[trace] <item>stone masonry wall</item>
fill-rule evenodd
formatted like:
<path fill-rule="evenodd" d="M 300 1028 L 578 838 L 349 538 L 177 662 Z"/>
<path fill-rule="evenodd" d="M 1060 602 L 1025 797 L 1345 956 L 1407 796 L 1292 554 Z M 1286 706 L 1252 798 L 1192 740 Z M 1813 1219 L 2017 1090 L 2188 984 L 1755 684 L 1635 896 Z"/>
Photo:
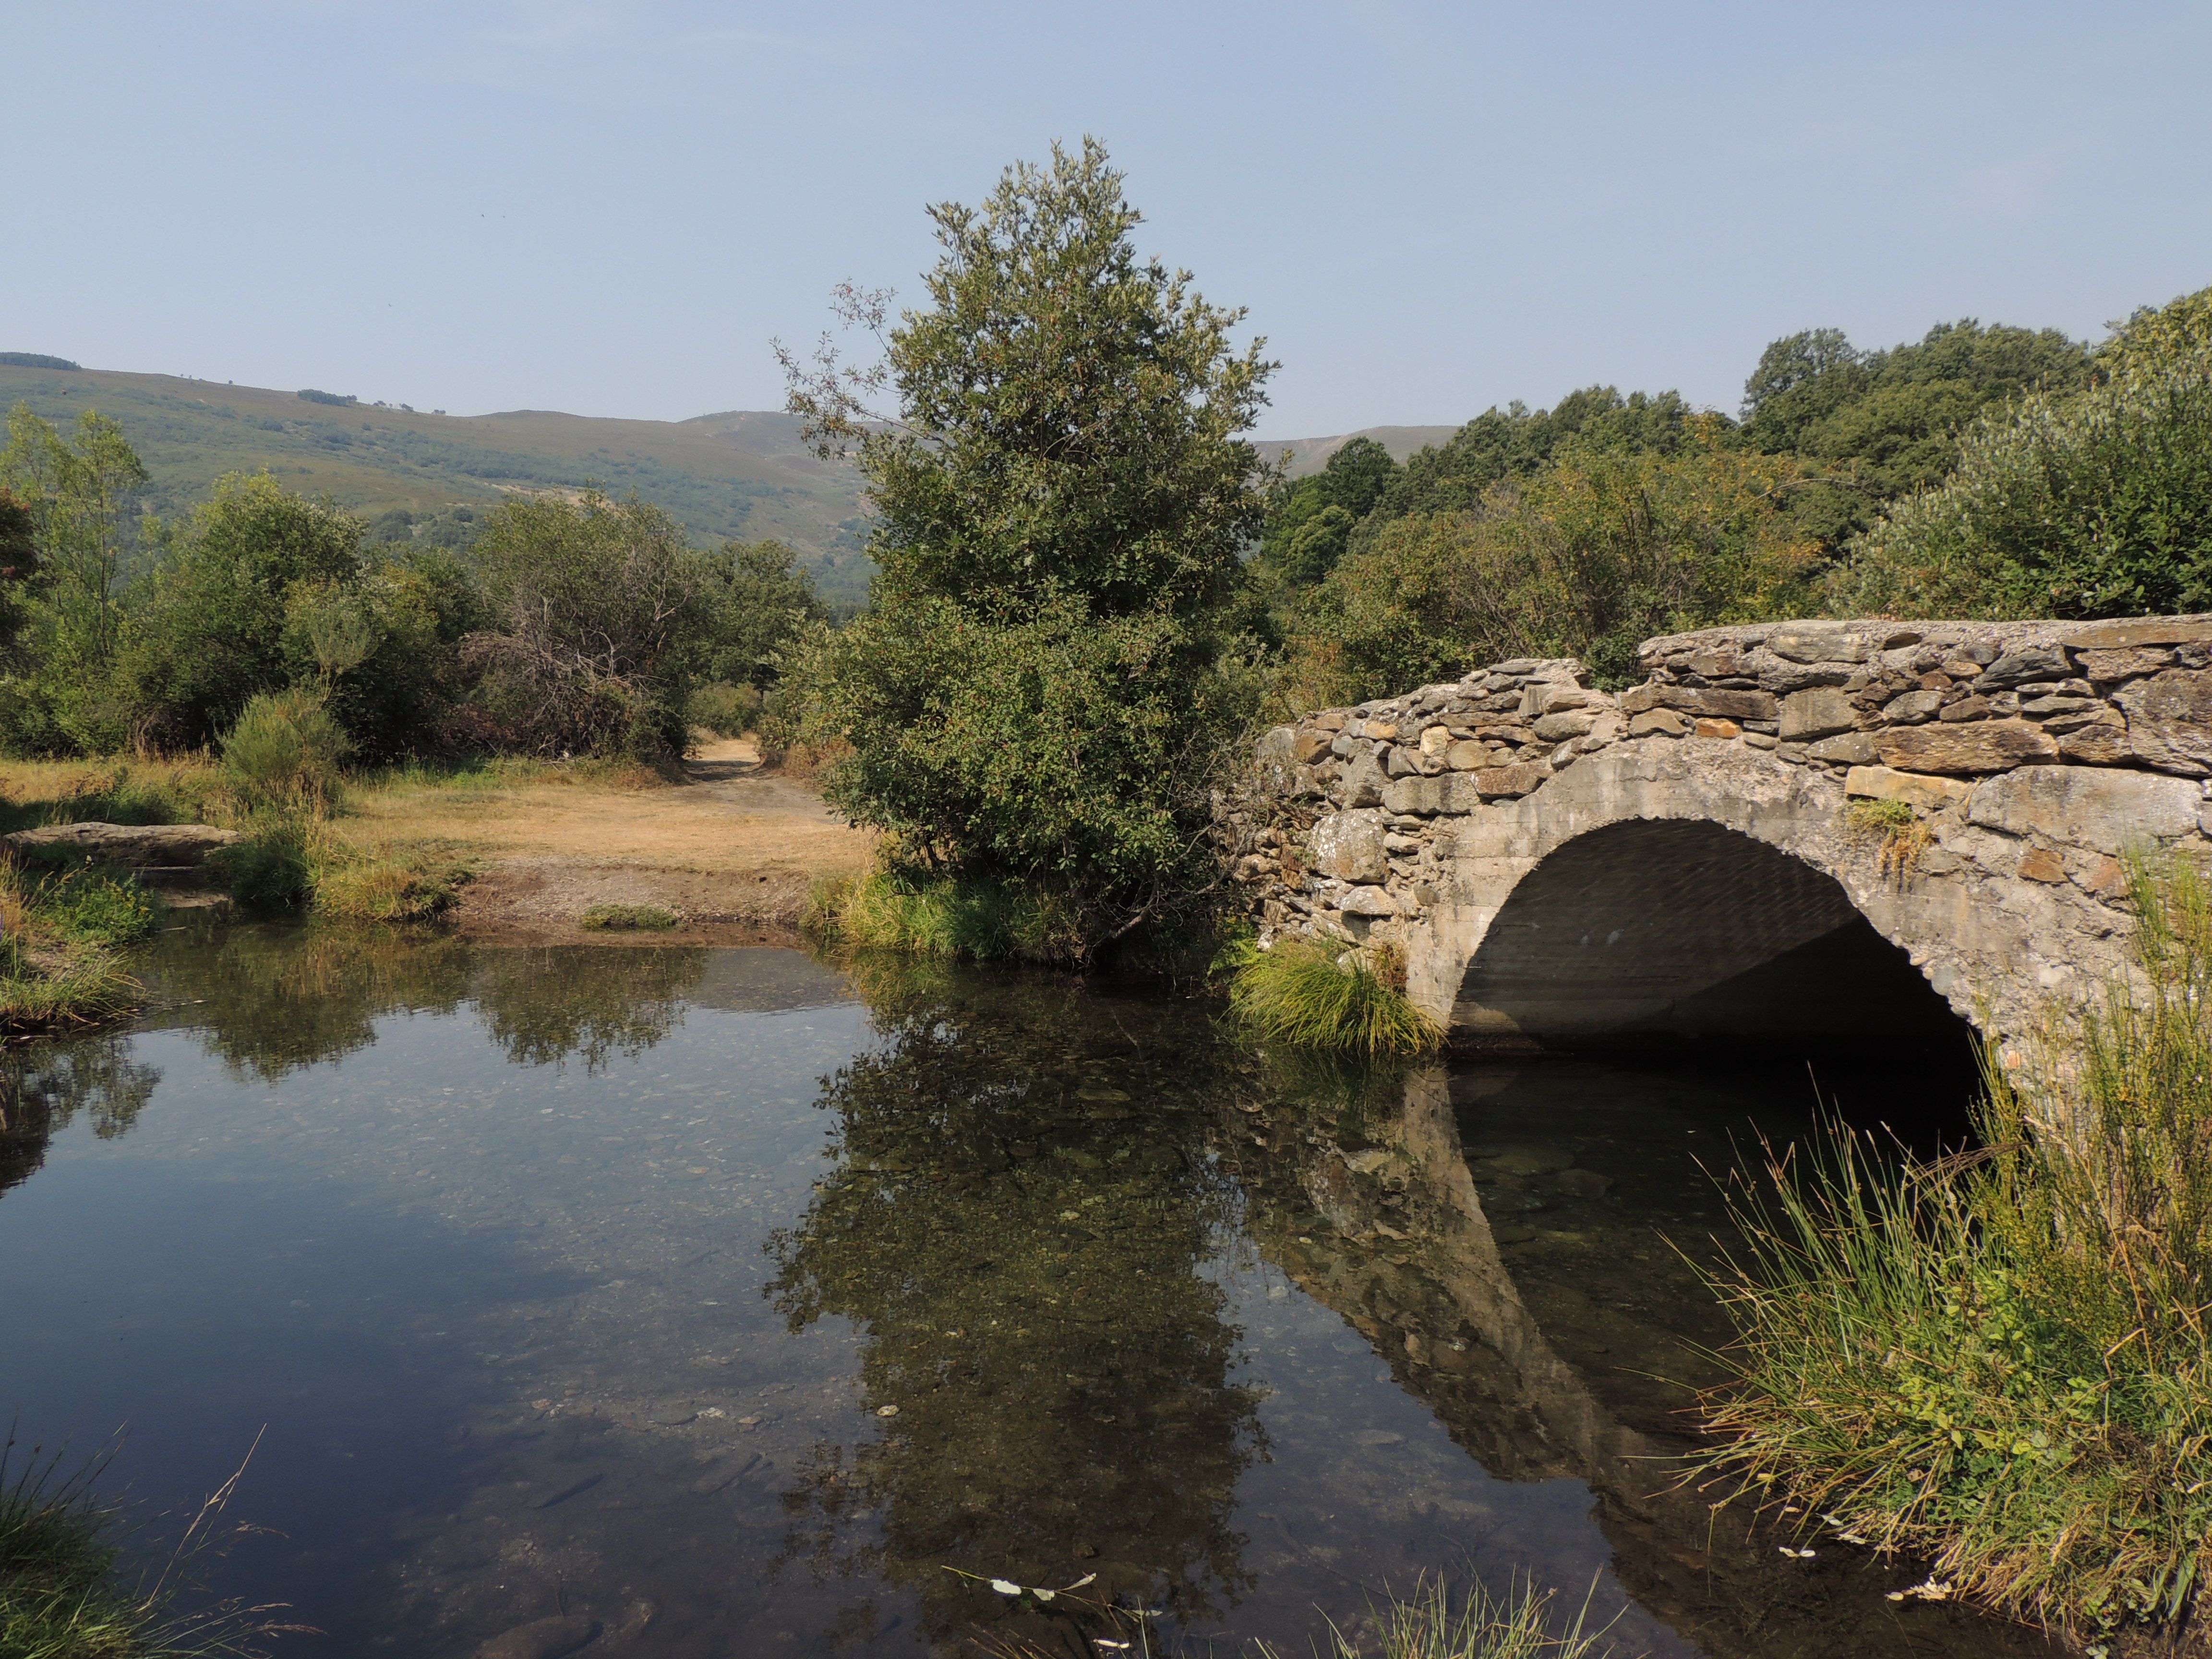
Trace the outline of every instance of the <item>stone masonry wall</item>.
<path fill-rule="evenodd" d="M 1316 714 L 1264 735 L 1254 786 L 1224 802 L 1221 827 L 1264 943 L 1286 933 L 1360 942 L 1396 939 L 1416 963 L 1415 998 L 1449 1017 L 1459 974 L 1512 884 L 1565 835 L 1610 817 L 1710 817 L 1768 841 L 1836 878 L 1881 929 L 1907 947 L 1963 1012 L 1978 993 L 1958 973 L 1942 972 L 1942 940 L 1908 939 L 1929 898 L 1899 911 L 1886 881 L 1952 882 L 1965 905 L 2010 906 L 2026 928 L 2107 939 L 2124 925 L 2120 851 L 2130 844 L 2204 847 L 2212 764 L 2212 616 L 2076 623 L 1796 622 L 1716 629 L 1650 641 L 1640 651 L 1643 683 L 1614 695 L 1595 689 L 1573 659 L 1515 659 L 1398 696 Z M 1921 827 L 1909 870 L 1893 871 L 1879 837 L 1847 830 L 1850 799 L 1904 802 Z"/>

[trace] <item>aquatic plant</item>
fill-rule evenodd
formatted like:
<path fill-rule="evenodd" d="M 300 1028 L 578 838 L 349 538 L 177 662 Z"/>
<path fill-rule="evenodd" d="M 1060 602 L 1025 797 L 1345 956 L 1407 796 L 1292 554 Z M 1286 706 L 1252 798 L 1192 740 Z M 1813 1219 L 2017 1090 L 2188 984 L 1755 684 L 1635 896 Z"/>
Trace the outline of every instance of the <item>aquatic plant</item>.
<path fill-rule="evenodd" d="M 602 903 L 587 907 L 580 919 L 580 927 L 592 931 L 665 931 L 678 927 L 681 918 L 674 912 L 659 906 Z"/>
<path fill-rule="evenodd" d="M 1382 1604 L 1369 1607 L 1375 1644 L 1383 1659 L 1604 1659 L 1617 1650 L 1604 1640 L 1606 1629 L 1589 1629 L 1595 1585 L 1571 1616 L 1562 1620 L 1554 1612 L 1555 1590 L 1538 1589 L 1533 1578 L 1516 1578 L 1504 1595 L 1494 1595 L 1478 1581 L 1455 1598 L 1443 1576 L 1423 1574 L 1407 1596 L 1387 1594 Z M 1331 1623 L 1327 1659 L 1364 1659 L 1368 1650 Z M 1257 1645 L 1264 1659 L 1281 1658 L 1265 1643 Z"/>
<path fill-rule="evenodd" d="M 2131 860 L 2136 981 L 2117 979 L 2090 1006 L 2061 1010 L 2014 1055 L 1990 1055 L 1977 1121 L 1984 1149 L 1895 1172 L 1880 1149 L 1838 1133 L 1812 1156 L 1784 1152 L 1733 1200 L 1749 1243 L 1713 1280 L 1740 1333 L 1725 1361 L 1735 1382 L 1703 1397 L 1706 1421 L 1721 1438 L 1705 1463 L 1744 1490 L 1880 1550 L 1911 1551 L 1934 1563 L 1921 1596 L 1961 1595 L 2084 1636 L 2134 1625 L 2185 1624 L 2212 1559 L 2212 893 L 2196 866 L 2178 860 L 2161 871 Z"/>
<path fill-rule="evenodd" d="M 1296 1046 L 1372 1055 L 1426 1053 L 1439 1046 L 1443 1033 L 1437 1023 L 1403 995 L 1401 960 L 1385 951 L 1365 952 L 1285 937 L 1265 951 L 1249 942 L 1232 942 L 1216 965 L 1229 969 L 1231 1015 L 1255 1035 Z"/>

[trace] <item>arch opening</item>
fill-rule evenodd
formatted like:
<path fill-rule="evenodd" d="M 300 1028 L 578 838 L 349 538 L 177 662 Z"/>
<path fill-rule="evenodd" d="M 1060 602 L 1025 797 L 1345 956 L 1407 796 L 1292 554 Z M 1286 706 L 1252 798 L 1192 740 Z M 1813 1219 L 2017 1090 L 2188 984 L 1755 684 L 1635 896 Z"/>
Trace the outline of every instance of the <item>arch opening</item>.
<path fill-rule="evenodd" d="M 1871 926 L 1834 879 L 1771 846 L 1717 823 L 1692 820 L 1633 820 L 1595 830 L 1559 847 L 1522 878 L 1494 919 L 1464 973 L 1452 1013 L 1454 1036 L 1477 1041 L 1531 1041 L 1547 1047 L 1619 1046 L 1708 1037 L 1800 1046 L 1869 1039 L 1954 1047 L 1972 1033 L 1906 956 Z"/>

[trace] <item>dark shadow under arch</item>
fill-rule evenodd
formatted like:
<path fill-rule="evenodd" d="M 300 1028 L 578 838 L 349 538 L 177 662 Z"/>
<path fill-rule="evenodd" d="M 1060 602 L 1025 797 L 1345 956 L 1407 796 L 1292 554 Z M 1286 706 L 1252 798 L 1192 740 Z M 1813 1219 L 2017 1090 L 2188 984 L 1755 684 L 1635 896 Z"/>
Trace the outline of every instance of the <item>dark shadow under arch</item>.
<path fill-rule="evenodd" d="M 1874 930 L 1834 879 L 1769 845 L 1716 823 L 1688 820 L 1638 820 L 1597 829 L 1560 847 L 1525 875 L 1501 908 L 1464 974 L 1453 1017 L 1455 1035 L 1475 1040 L 1517 1039 L 1563 1047 L 1705 1037 L 1799 1043 L 1812 1038 L 1955 1042 L 1967 1030 L 1905 953 Z"/>

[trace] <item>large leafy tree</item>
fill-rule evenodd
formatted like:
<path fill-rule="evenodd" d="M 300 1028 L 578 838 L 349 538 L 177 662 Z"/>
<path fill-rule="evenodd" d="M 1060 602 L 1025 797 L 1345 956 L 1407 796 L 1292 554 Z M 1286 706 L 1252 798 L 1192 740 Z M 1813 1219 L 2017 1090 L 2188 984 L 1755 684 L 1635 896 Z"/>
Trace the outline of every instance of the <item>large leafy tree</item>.
<path fill-rule="evenodd" d="M 1102 145 L 1086 138 L 1080 151 L 1010 168 L 981 207 L 947 204 L 930 210 L 943 253 L 926 280 L 928 303 L 888 323 L 884 296 L 846 291 L 845 314 L 877 330 L 885 349 L 872 368 L 844 369 L 826 345 L 810 366 L 785 355 L 793 409 L 823 447 L 854 455 L 872 495 L 876 576 L 870 610 L 831 641 L 819 669 L 819 727 L 851 750 L 827 779 L 828 798 L 857 821 L 884 829 L 896 867 L 1024 888 L 1056 899 L 1073 919 L 1068 950 L 1080 958 L 1205 885 L 1206 781 L 1229 723 L 1216 666 L 1244 549 L 1263 523 L 1267 471 L 1243 433 L 1257 416 L 1271 362 L 1232 339 L 1243 313 L 1208 305 L 1183 273 L 1138 256 L 1131 235 L 1140 221 Z"/>

